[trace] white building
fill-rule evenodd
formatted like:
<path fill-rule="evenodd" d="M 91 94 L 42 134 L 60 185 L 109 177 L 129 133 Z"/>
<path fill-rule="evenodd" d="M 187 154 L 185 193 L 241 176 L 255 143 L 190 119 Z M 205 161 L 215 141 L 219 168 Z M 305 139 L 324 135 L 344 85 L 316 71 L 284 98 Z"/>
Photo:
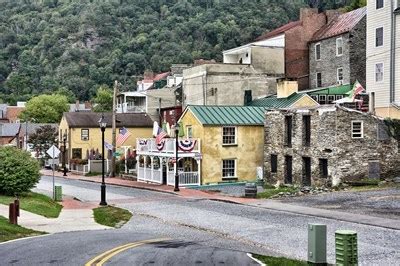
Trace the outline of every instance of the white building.
<path fill-rule="evenodd" d="M 379 116 L 383 117 L 400 118 L 400 15 L 400 0 L 368 0 L 367 5 L 367 44 L 366 51 L 367 55 L 366 70 L 366 85 L 370 98 L 370 110 Z"/>

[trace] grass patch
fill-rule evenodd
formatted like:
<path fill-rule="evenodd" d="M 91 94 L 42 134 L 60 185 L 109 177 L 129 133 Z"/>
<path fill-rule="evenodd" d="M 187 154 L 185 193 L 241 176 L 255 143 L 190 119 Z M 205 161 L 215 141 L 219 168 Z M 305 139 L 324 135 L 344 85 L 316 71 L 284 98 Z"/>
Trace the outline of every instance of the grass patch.
<path fill-rule="evenodd" d="M 84 175 L 88 177 L 94 176 L 98 176 L 103 174 L 99 172 L 89 172 Z"/>
<path fill-rule="evenodd" d="M 8 220 L 4 217 L 0 215 L 0 242 L 3 242 L 15 239 L 32 236 L 41 235 L 46 233 L 43 232 L 36 231 L 29 229 L 25 228 L 17 225 L 9 224 Z"/>
<path fill-rule="evenodd" d="M 28 211 L 49 218 L 57 218 L 61 212 L 62 206 L 47 196 L 39 193 L 30 192 L 19 197 L 20 201 L 20 209 Z M 0 204 L 4 204 L 8 205 L 14 201 L 15 197 L 10 196 L 0 195 Z"/>
<path fill-rule="evenodd" d="M 127 210 L 112 206 L 107 206 L 103 207 L 100 207 L 93 209 L 95 221 L 100 224 L 107 226 L 119 228 L 120 227 L 128 221 L 129 221 L 132 216 L 132 214 Z"/>
<path fill-rule="evenodd" d="M 304 261 L 290 259 L 282 257 L 276 257 L 268 256 L 253 254 L 252 256 L 257 259 L 269 266 L 304 266 L 308 265 L 308 263 Z"/>
<path fill-rule="evenodd" d="M 295 192 L 299 189 L 298 188 L 292 187 L 280 187 L 276 188 L 269 188 L 264 190 L 263 192 L 257 193 L 257 198 L 270 198 L 275 195 L 276 195 L 281 192 Z"/>

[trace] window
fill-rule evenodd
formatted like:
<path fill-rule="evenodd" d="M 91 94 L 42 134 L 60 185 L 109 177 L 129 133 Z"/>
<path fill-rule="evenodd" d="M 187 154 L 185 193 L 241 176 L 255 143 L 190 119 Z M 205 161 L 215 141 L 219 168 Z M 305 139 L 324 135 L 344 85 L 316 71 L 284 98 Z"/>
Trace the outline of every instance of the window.
<path fill-rule="evenodd" d="M 351 124 L 352 138 L 357 139 L 363 138 L 363 121 L 352 121 Z"/>
<path fill-rule="evenodd" d="M 223 160 L 222 163 L 222 177 L 225 178 L 235 177 L 236 175 L 235 170 L 235 166 L 236 164 L 234 159 L 229 159 L 227 160 Z"/>
<path fill-rule="evenodd" d="M 319 71 L 317 74 L 316 72 L 316 87 L 322 87 L 322 75 Z"/>
<path fill-rule="evenodd" d="M 304 115 L 303 118 L 303 145 L 308 147 L 310 146 L 311 134 L 311 116 L 309 115 Z"/>
<path fill-rule="evenodd" d="M 326 95 L 319 95 L 319 104 L 326 104 Z"/>
<path fill-rule="evenodd" d="M 333 102 L 334 100 L 335 102 L 335 95 L 328 95 L 328 98 L 327 102 L 328 104 L 332 104 Z"/>
<path fill-rule="evenodd" d="M 192 126 L 188 126 L 186 127 L 187 133 L 188 134 L 186 134 L 188 138 L 192 138 L 193 136 L 193 131 Z"/>
<path fill-rule="evenodd" d="M 285 156 L 285 178 L 284 180 L 285 184 L 292 184 L 292 156 Z"/>
<path fill-rule="evenodd" d="M 378 9 L 383 8 L 384 4 L 384 0 L 376 0 L 376 9 Z"/>
<path fill-rule="evenodd" d="M 321 50 L 320 43 L 316 43 L 318 44 L 315 44 L 315 60 L 320 60 L 321 58 Z"/>
<path fill-rule="evenodd" d="M 328 159 L 319 159 L 320 178 L 327 178 L 328 176 Z"/>
<path fill-rule="evenodd" d="M 302 184 L 305 186 L 310 186 L 311 184 L 311 158 L 309 157 L 302 157 L 303 161 L 302 176 Z"/>
<path fill-rule="evenodd" d="M 376 28 L 376 36 L 375 34 L 376 44 L 375 42 L 376 47 L 384 46 L 383 45 L 383 27 L 379 27 L 381 28 Z"/>
<path fill-rule="evenodd" d="M 226 145 L 232 145 L 236 144 L 236 127 L 223 127 L 223 144 Z"/>
<path fill-rule="evenodd" d="M 318 95 L 311 95 L 312 100 L 313 98 L 317 103 L 318 101 Z"/>
<path fill-rule="evenodd" d="M 343 97 L 343 95 L 336 95 L 336 100 L 342 99 Z"/>
<path fill-rule="evenodd" d="M 72 149 L 72 159 L 82 159 L 82 149 L 80 148 L 76 148 Z"/>
<path fill-rule="evenodd" d="M 337 56 L 341 56 L 343 53 L 343 39 L 340 37 L 341 38 L 337 38 L 336 41 L 336 54 Z"/>
<path fill-rule="evenodd" d="M 277 158 L 278 156 L 274 154 L 271 154 L 271 159 L 270 157 L 271 163 L 270 161 L 271 165 L 271 173 L 277 173 Z"/>
<path fill-rule="evenodd" d="M 344 83 L 343 82 L 343 68 L 337 68 L 337 82 L 340 84 Z"/>
<path fill-rule="evenodd" d="M 375 80 L 376 82 L 380 82 L 383 81 L 383 73 L 384 75 L 383 71 L 384 71 L 383 67 L 383 63 L 379 63 L 375 65 Z"/>
<path fill-rule="evenodd" d="M 89 129 L 81 129 L 81 140 L 87 141 L 88 139 L 89 141 Z"/>
<path fill-rule="evenodd" d="M 291 147 L 292 143 L 292 116 L 285 116 L 285 144 L 286 146 Z"/>

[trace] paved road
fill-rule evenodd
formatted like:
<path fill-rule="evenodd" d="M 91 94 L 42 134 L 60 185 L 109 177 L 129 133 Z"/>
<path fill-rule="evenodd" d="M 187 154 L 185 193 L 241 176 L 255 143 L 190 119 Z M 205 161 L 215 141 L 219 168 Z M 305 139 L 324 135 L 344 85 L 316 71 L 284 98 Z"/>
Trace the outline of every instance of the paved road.
<path fill-rule="evenodd" d="M 396 188 L 368 191 L 345 191 L 333 193 L 327 193 L 316 195 L 308 195 L 300 197 L 289 198 L 282 198 L 278 200 L 281 202 L 297 205 L 306 206 L 326 209 L 343 211 L 360 214 L 365 214 L 378 217 L 383 217 L 393 219 L 400 219 L 400 187 Z"/>
<path fill-rule="evenodd" d="M 130 210 L 134 216 L 122 229 L 112 231 L 104 234 L 121 234 L 125 237 L 135 239 L 136 234 L 149 234 L 153 237 L 166 237 L 178 241 L 191 242 L 207 247 L 216 247 L 224 249 L 266 254 L 281 255 L 296 258 L 305 259 L 307 250 L 307 223 L 322 223 L 328 226 L 328 261 L 334 264 L 334 231 L 338 229 L 350 229 L 358 232 L 359 257 L 360 265 L 398 265 L 400 261 L 400 231 L 327 219 L 312 217 L 248 206 L 205 200 L 183 198 L 173 195 L 122 187 L 107 186 L 108 202 Z M 99 201 L 100 191 L 100 184 L 60 179 L 56 179 L 57 183 L 63 186 L 64 193 L 75 196 L 86 201 Z M 37 188 L 48 191 L 51 186 L 51 178 L 43 178 Z M 64 259 L 70 257 L 69 252 L 79 252 L 79 248 L 74 249 L 65 249 Z M 46 244 L 46 240 L 41 240 L 45 246 L 51 246 Z M 85 233 L 83 238 L 90 240 Z M 98 249 L 92 255 L 97 254 Z"/>

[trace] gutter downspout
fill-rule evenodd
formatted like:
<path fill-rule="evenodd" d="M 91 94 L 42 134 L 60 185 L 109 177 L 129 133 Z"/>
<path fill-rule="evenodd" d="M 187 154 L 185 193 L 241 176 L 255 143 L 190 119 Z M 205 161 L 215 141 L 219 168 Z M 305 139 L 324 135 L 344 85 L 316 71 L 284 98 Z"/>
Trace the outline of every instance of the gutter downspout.
<path fill-rule="evenodd" d="M 391 30 L 390 59 L 390 103 L 391 103 L 395 102 L 394 79 L 395 55 L 395 36 L 396 38 L 395 29 L 396 29 L 395 24 L 395 17 L 396 15 L 394 11 L 394 6 L 393 2 L 394 0 L 391 1 Z"/>

